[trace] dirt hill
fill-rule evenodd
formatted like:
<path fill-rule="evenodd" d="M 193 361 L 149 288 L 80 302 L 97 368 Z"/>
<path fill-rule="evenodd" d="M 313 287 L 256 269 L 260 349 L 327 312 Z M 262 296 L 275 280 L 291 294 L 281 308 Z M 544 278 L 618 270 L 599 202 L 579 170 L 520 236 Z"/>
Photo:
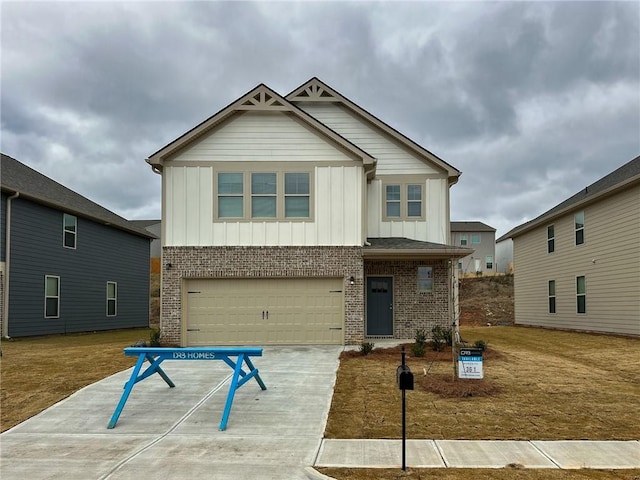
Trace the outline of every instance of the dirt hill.
<path fill-rule="evenodd" d="M 514 319 L 513 275 L 500 276 L 468 278 L 461 279 L 460 290 L 460 324 L 464 326 L 485 325 L 489 323 L 493 325 L 513 325 Z"/>

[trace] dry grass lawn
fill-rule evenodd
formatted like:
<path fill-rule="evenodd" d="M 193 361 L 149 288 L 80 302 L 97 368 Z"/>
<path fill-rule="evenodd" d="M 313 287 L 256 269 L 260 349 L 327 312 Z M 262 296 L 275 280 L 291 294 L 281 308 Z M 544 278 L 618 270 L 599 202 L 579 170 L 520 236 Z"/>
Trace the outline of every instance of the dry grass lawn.
<path fill-rule="evenodd" d="M 124 356 L 122 349 L 141 339 L 149 341 L 150 329 L 133 329 L 108 332 L 15 339 L 10 341 L 1 341 L 2 355 L 0 362 L 0 431 L 4 431 L 27 419 L 72 394 L 81 388 L 134 365 L 135 358 Z"/>
<path fill-rule="evenodd" d="M 487 342 L 491 351 L 484 362 L 485 380 L 452 380 L 452 363 L 450 351 L 438 358 L 412 358 L 408 347 L 408 363 L 414 373 L 416 390 L 407 392 L 407 436 L 416 439 L 516 439 L 556 440 L 560 439 L 625 440 L 637 439 L 640 431 L 640 339 L 548 330 L 512 326 L 508 327 L 475 327 L 462 329 L 462 338 L 471 342 L 481 339 Z M 329 438 L 401 438 L 401 394 L 395 383 L 396 366 L 401 362 L 397 348 L 390 352 L 375 348 L 373 353 L 365 357 L 355 352 L 343 352 L 325 435 Z M 425 368 L 429 371 L 427 377 L 422 375 Z"/>

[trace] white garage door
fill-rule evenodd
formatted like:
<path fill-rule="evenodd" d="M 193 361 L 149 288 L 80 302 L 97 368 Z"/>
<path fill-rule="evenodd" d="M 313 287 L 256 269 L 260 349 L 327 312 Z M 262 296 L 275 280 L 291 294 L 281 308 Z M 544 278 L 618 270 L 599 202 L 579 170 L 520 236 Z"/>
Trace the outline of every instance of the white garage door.
<path fill-rule="evenodd" d="M 343 278 L 303 279 L 194 279 L 186 280 L 185 290 L 186 316 L 183 333 L 187 346 L 228 345 L 303 344 L 343 344 Z"/>

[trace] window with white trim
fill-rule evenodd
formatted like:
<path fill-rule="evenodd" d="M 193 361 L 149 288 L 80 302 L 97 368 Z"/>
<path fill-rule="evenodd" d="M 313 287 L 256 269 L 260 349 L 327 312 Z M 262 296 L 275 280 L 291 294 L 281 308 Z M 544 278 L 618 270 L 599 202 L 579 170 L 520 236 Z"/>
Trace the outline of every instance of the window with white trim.
<path fill-rule="evenodd" d="M 45 275 L 44 296 L 44 318 L 59 318 L 60 314 L 60 277 L 57 276 Z"/>
<path fill-rule="evenodd" d="M 433 289 L 433 267 L 424 266 L 420 266 L 417 270 L 417 288 L 419 293 L 431 292 Z"/>
<path fill-rule="evenodd" d="M 471 243 L 474 244 L 480 244 L 481 242 L 481 235 L 479 234 L 472 234 L 471 237 Z"/>
<path fill-rule="evenodd" d="M 493 268 L 493 256 L 491 255 L 487 255 L 485 259 L 485 264 L 486 270 L 492 270 Z"/>
<path fill-rule="evenodd" d="M 106 289 L 106 316 L 117 316 L 117 282 L 107 282 Z"/>
<path fill-rule="evenodd" d="M 460 239 L 460 245 L 462 246 L 466 246 L 468 241 L 467 236 L 466 234 L 461 234 Z"/>
<path fill-rule="evenodd" d="M 553 253 L 555 249 L 555 241 L 554 224 L 547 226 L 547 249 L 548 253 Z"/>
<path fill-rule="evenodd" d="M 585 224 L 585 220 L 584 211 L 580 211 L 574 215 L 575 234 L 575 245 L 579 245 L 584 244 L 585 240 L 584 229 Z"/>
<path fill-rule="evenodd" d="M 285 191 L 284 193 L 285 197 L 284 214 L 285 218 L 308 218 L 310 215 L 310 180 L 308 172 L 294 172 L 290 173 L 285 173 L 284 178 Z"/>
<path fill-rule="evenodd" d="M 220 218 L 244 218 L 244 186 L 243 173 L 239 172 L 221 172 L 217 174 L 217 196 L 218 203 L 217 216 Z"/>
<path fill-rule="evenodd" d="M 277 178 L 276 173 L 251 173 L 251 218 L 276 218 L 277 214 Z"/>
<path fill-rule="evenodd" d="M 577 276 L 576 279 L 576 312 L 579 314 L 586 314 L 586 276 Z"/>
<path fill-rule="evenodd" d="M 548 280 L 548 311 L 551 315 L 556 313 L 556 291 L 555 280 Z"/>
<path fill-rule="evenodd" d="M 63 245 L 65 248 L 76 249 L 77 231 L 77 217 L 69 214 L 63 213 Z"/>

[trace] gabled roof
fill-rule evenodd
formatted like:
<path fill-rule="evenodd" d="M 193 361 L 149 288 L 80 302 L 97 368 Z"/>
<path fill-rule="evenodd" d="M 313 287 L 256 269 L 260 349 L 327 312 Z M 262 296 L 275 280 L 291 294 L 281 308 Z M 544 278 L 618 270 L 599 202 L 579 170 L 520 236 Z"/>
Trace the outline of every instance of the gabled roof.
<path fill-rule="evenodd" d="M 556 206 L 537 217 L 516 227 L 498 239 L 497 242 L 516 237 L 571 211 L 574 211 L 607 197 L 633 185 L 640 183 L 640 155 L 632 160 L 574 195 Z"/>
<path fill-rule="evenodd" d="M 478 221 L 450 221 L 450 228 L 451 232 L 495 232 L 496 229 Z"/>
<path fill-rule="evenodd" d="M 80 217 L 84 217 L 100 223 L 144 237 L 151 238 L 156 238 L 143 228 L 139 228 L 127 220 L 49 178 L 15 159 L 4 154 L 1 154 L 0 174 L 0 182 L 1 190 L 8 195 L 20 194 L 18 198 L 24 198 Z"/>
<path fill-rule="evenodd" d="M 328 102 L 339 103 L 388 135 L 422 158 L 431 162 L 447 172 L 450 184 L 456 183 L 461 172 L 454 167 L 387 124 L 364 109 L 339 93 L 323 82 L 316 77 L 314 77 L 294 90 L 285 97 L 292 102 Z"/>
<path fill-rule="evenodd" d="M 264 84 L 259 85 L 238 99 L 153 154 L 146 160 L 152 167 L 161 170 L 163 165 L 163 161 L 203 135 L 208 133 L 233 116 L 250 111 L 256 111 L 267 112 L 278 111 L 294 116 L 307 126 L 320 134 L 336 146 L 351 155 L 362 160 L 364 165 L 369 165 L 368 171 L 374 171 L 376 161 L 375 158 L 316 119 L 284 98 Z"/>
<path fill-rule="evenodd" d="M 381 237 L 377 238 L 368 238 L 362 254 L 365 259 L 403 259 L 412 260 L 454 258 L 461 258 L 471 254 L 475 251 L 474 249 L 462 247 L 415 240 L 402 237 Z"/>

